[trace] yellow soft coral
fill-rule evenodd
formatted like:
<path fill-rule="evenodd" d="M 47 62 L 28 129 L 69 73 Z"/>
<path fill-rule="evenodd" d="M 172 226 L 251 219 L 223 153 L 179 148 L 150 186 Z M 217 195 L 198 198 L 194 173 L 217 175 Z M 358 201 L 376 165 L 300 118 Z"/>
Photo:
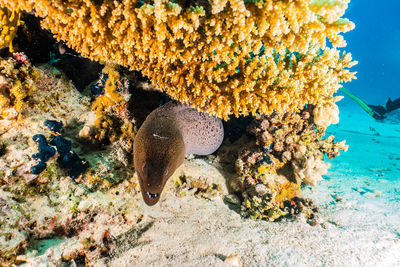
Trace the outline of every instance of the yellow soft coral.
<path fill-rule="evenodd" d="M 12 42 L 16 34 L 18 27 L 18 26 L 22 24 L 22 21 L 20 20 L 21 14 L 17 8 L 11 11 L 9 9 L 5 8 L 0 8 L 0 49 L 8 46 L 10 52 L 13 52 L 13 49 Z"/>
<path fill-rule="evenodd" d="M 102 71 L 105 78 L 104 90 L 104 94 L 97 96 L 92 104 L 91 109 L 95 114 L 95 119 L 87 125 L 83 127 L 79 135 L 84 138 L 94 141 L 103 142 L 124 140 L 127 150 L 131 149 L 134 135 L 134 127 L 129 116 L 128 105 L 128 101 L 130 97 L 126 80 L 121 77 L 118 71 L 118 66 L 111 64 L 105 67 Z"/>
<path fill-rule="evenodd" d="M 278 204 L 282 207 L 283 207 L 283 203 L 284 201 L 293 199 L 294 197 L 298 197 L 301 195 L 300 184 L 300 183 L 287 182 L 282 184 L 276 185 L 276 187 L 272 187 L 273 191 L 277 193 L 274 194 L 274 202 Z"/>
<path fill-rule="evenodd" d="M 281 112 L 294 112 L 309 104 L 323 103 L 340 87 L 339 83 L 351 80 L 355 76 L 346 69 L 353 65 L 350 54 L 341 54 L 335 49 L 326 48 L 326 39 L 330 40 L 334 47 L 344 47 L 345 43 L 340 33 L 353 29 L 354 23 L 341 18 L 350 0 L 238 0 L 180 1 L 157 0 L 144 3 L 138 0 L 106 1 L 84 0 L 56 1 L 34 0 L 0 0 L 0 4 L 14 10 L 17 6 L 26 11 L 34 10 L 36 15 L 42 17 L 42 26 L 52 31 L 59 40 L 64 40 L 70 46 L 89 58 L 122 65 L 138 70 L 150 78 L 153 84 L 177 100 L 224 118 L 231 114 L 270 113 L 274 110 Z"/>

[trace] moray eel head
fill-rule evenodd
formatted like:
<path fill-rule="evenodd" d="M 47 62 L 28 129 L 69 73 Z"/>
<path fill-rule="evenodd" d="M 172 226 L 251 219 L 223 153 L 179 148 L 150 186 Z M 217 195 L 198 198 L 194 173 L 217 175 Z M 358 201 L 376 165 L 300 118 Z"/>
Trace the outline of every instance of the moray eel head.
<path fill-rule="evenodd" d="M 147 128 L 145 124 L 138 132 L 134 143 L 134 163 L 136 172 L 138 176 L 144 202 L 150 206 L 155 205 L 159 200 L 163 189 L 168 179 L 182 163 L 185 157 L 185 145 L 179 132 L 171 131 L 167 127 L 167 130 L 157 134 L 154 133 L 154 127 Z"/>
<path fill-rule="evenodd" d="M 147 159 L 142 165 L 142 169 L 137 171 L 142 194 L 144 200 L 146 204 L 152 206 L 158 202 L 162 191 L 164 187 L 166 182 L 170 176 L 168 168 L 166 165 L 157 163 L 150 159 Z"/>

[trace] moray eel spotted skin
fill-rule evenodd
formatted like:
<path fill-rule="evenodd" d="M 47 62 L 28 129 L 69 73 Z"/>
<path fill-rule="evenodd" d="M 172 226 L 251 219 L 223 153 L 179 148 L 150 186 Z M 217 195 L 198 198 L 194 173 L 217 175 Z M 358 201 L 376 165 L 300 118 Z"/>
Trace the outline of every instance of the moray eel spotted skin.
<path fill-rule="evenodd" d="M 134 166 L 139 179 L 142 195 L 145 203 L 150 206 L 154 205 L 159 201 L 161 193 L 168 179 L 183 162 L 186 154 L 208 155 L 217 150 L 223 141 L 224 133 L 221 119 L 199 112 L 195 109 L 171 101 L 150 113 L 138 131 L 134 141 Z"/>

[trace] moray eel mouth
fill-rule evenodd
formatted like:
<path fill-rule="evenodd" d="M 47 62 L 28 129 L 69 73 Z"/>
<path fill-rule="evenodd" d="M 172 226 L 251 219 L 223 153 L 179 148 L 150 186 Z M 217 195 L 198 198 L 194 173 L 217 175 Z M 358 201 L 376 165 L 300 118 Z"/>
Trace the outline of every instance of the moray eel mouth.
<path fill-rule="evenodd" d="M 151 193 L 142 189 L 142 194 L 144 201 L 147 205 L 152 206 L 156 204 L 159 201 L 161 193 Z"/>
<path fill-rule="evenodd" d="M 161 189 L 160 191 L 156 190 L 147 189 L 144 185 L 142 177 L 139 174 L 139 182 L 143 199 L 146 204 L 150 206 L 152 206 L 156 204 L 159 201 L 161 193 L 163 186 L 158 188 L 159 189 Z"/>
<path fill-rule="evenodd" d="M 153 194 L 146 191 L 145 192 L 149 198 L 154 199 L 152 198 L 156 198 L 160 196 L 160 193 L 157 193 Z"/>

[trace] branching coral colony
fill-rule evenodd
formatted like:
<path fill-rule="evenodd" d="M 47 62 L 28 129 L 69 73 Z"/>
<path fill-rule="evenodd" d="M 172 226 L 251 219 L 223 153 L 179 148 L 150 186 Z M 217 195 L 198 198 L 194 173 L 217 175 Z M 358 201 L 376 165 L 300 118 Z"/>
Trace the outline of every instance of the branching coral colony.
<path fill-rule="evenodd" d="M 43 18 L 41 26 L 50 30 L 61 40 L 88 58 L 118 64 L 142 71 L 157 87 L 176 99 L 210 113 L 225 118 L 231 114 L 235 115 L 253 113 L 270 114 L 274 109 L 280 113 L 300 111 L 306 104 L 321 105 L 330 101 L 342 82 L 351 80 L 355 75 L 346 69 L 354 65 L 349 53 L 340 54 L 338 50 L 326 47 L 326 38 L 330 40 L 334 48 L 346 45 L 341 33 L 351 30 L 355 25 L 342 17 L 350 0 L 306 0 L 288 1 L 266 0 L 255 1 L 239 0 L 191 1 L 168 1 L 164 0 L 148 1 L 131 0 L 115 1 L 76 0 L 66 1 L 0 0 L 0 4 L 13 10 L 19 8 Z"/>

